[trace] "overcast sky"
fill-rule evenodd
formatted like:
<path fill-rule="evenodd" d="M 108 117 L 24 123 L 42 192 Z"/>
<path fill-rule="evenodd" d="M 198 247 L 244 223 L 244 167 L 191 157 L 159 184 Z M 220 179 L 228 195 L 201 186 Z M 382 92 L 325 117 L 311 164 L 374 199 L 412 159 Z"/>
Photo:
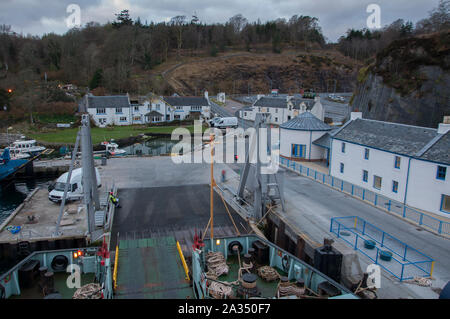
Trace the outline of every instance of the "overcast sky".
<path fill-rule="evenodd" d="M 66 11 L 68 5 L 73 3 L 79 5 L 81 12 L 81 24 L 91 21 L 102 23 L 115 20 L 114 14 L 128 8 L 133 19 L 140 17 L 142 22 L 153 22 L 167 21 L 172 17 L 178 15 L 192 16 L 195 12 L 201 21 L 206 23 L 219 22 L 226 22 L 231 16 L 240 13 L 250 21 L 255 21 L 259 18 L 262 22 L 279 18 L 289 19 L 292 15 L 308 15 L 317 17 L 325 35 L 329 41 L 335 41 L 350 28 L 361 28 L 366 27 L 366 19 L 371 14 L 366 12 L 367 5 L 374 3 L 379 5 L 381 9 L 381 26 L 387 25 L 399 18 L 415 22 L 428 16 L 428 12 L 437 6 L 439 0 L 380 0 L 376 1 L 356 0 L 0 0 L 0 24 L 11 25 L 14 31 L 19 33 L 37 35 L 53 32 L 60 34 L 65 33 L 68 29 L 65 20 L 69 15 Z"/>

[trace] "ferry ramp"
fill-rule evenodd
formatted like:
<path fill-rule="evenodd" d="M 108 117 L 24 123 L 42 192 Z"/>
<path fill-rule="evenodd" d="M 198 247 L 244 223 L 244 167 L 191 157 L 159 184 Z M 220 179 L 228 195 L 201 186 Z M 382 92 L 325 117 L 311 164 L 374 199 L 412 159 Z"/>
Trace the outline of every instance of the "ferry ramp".
<path fill-rule="evenodd" d="M 193 299 L 194 297 L 192 288 L 186 279 L 180 256 L 177 250 L 176 242 L 174 237 L 169 236 L 129 240 L 119 240 L 119 247 L 117 276 L 117 286 L 115 292 L 115 298 L 120 299 Z"/>

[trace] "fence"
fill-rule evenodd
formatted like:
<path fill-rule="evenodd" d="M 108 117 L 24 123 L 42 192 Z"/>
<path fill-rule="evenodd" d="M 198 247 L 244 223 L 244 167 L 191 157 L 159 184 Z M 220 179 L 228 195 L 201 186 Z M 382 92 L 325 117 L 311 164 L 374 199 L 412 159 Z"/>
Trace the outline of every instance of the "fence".
<path fill-rule="evenodd" d="M 353 184 L 323 173 L 302 165 L 299 162 L 293 161 L 280 157 L 280 164 L 284 166 L 322 183 L 349 194 L 364 201 L 369 202 L 375 206 L 397 215 L 397 216 L 408 220 L 425 227 L 439 234 L 450 235 L 450 223 L 440 220 L 422 212 L 420 212 L 401 203 Z"/>
<path fill-rule="evenodd" d="M 400 281 L 413 279 L 415 277 L 431 277 L 433 272 L 434 260 L 421 252 L 411 247 L 375 226 L 356 216 L 349 217 L 336 217 L 331 219 L 330 231 L 346 242 L 354 248 L 362 253 L 382 268 L 400 280 Z M 389 261 L 379 257 L 381 253 L 386 254 L 386 252 L 392 255 Z"/>

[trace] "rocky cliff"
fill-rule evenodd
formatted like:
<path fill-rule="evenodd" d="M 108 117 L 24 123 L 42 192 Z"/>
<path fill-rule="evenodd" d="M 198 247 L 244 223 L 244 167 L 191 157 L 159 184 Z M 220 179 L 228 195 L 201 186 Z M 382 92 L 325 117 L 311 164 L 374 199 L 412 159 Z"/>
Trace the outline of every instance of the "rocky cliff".
<path fill-rule="evenodd" d="M 436 128 L 438 124 L 442 122 L 444 115 L 450 115 L 450 75 L 449 71 L 450 63 L 450 32 L 443 33 L 405 39 L 395 41 L 383 51 L 378 54 L 374 63 L 360 70 L 358 77 L 358 85 L 351 102 L 352 109 L 362 111 L 364 118 L 395 122 Z"/>

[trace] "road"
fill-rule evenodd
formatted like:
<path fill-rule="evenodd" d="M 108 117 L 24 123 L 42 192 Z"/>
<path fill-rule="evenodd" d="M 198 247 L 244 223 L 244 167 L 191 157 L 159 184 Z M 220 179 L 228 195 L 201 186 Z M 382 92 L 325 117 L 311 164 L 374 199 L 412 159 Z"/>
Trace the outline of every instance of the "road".
<path fill-rule="evenodd" d="M 238 119 L 238 125 L 243 128 L 246 129 L 250 127 L 253 127 L 253 122 L 241 119 L 240 119 L 238 115 L 239 110 L 237 107 L 234 114 L 228 109 L 217 104 L 211 101 L 210 102 L 211 107 L 211 111 L 213 114 L 218 114 L 218 116 L 223 117 L 237 117 Z"/>

